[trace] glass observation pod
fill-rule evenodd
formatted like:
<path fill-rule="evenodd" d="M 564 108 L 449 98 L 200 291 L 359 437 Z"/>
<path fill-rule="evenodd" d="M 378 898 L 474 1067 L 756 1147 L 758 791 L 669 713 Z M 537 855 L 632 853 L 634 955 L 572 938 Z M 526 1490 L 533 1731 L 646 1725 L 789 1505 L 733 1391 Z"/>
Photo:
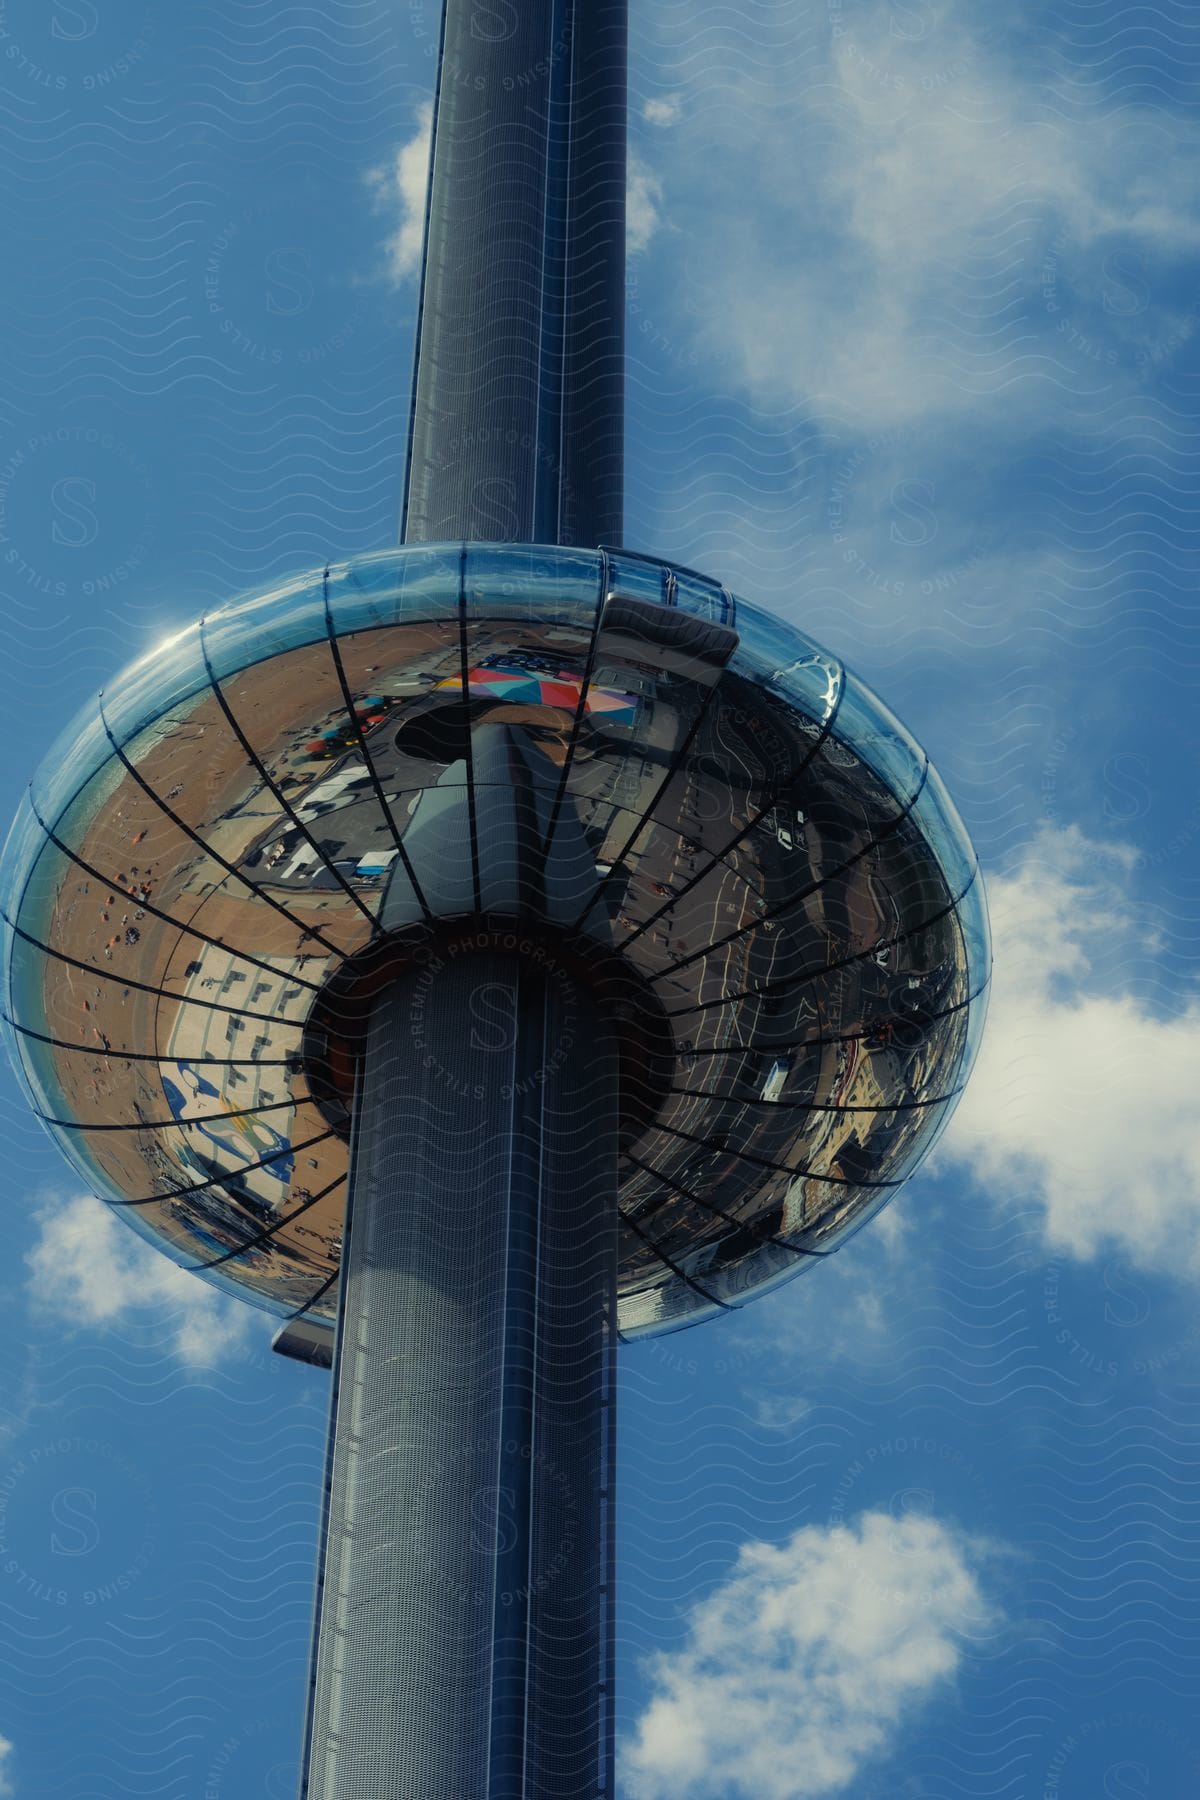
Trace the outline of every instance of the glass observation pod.
<path fill-rule="evenodd" d="M 370 998 L 395 969 L 423 960 L 432 989 L 445 956 L 461 954 L 474 924 L 535 934 L 542 955 L 605 989 L 621 1021 L 620 1324 L 627 1338 L 674 1328 L 742 1303 L 833 1251 L 897 1190 L 939 1136 L 967 1079 L 982 1029 L 991 956 L 982 883 L 966 832 L 939 778 L 909 733 L 857 678 L 800 632 L 693 573 L 634 555 L 524 546 L 415 546 L 332 565 L 223 608 L 134 665 L 63 735 L 23 802 L 7 853 L 5 1011 L 10 1049 L 37 1112 L 88 1185 L 177 1262 L 283 1317 L 335 1320 L 358 1035 Z M 498 742 L 536 771 L 545 827 L 573 812 L 591 859 L 579 909 L 560 891 L 510 917 L 483 845 L 471 844 L 474 875 L 451 894 L 421 843 L 441 792 L 505 779 Z M 423 1055 L 418 1007 L 410 1050 Z M 447 1087 L 447 1108 L 471 1106 Z"/>

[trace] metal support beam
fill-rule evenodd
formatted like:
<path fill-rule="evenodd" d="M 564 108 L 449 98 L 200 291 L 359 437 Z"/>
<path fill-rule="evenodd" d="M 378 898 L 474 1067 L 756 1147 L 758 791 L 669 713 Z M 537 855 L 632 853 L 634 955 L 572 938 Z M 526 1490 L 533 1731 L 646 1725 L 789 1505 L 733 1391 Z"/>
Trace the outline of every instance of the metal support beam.
<path fill-rule="evenodd" d="M 627 0 L 445 0 L 401 536 L 409 543 L 461 539 L 593 545 L 622 542 L 627 35 Z"/>
<path fill-rule="evenodd" d="M 482 951 L 435 959 L 382 994 L 372 1011 L 356 1116 L 304 1779 L 304 1800 L 583 1800 L 612 1795 L 612 1550 L 618 1078 L 616 1040 L 588 994 L 545 957 Z"/>

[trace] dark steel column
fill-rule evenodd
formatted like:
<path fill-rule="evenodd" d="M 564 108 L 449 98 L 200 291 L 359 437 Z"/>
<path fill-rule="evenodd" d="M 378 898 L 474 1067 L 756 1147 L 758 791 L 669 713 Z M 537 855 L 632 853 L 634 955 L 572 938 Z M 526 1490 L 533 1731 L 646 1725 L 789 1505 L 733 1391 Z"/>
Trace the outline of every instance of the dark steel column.
<path fill-rule="evenodd" d="M 626 0 L 445 0 L 402 536 L 408 542 L 462 539 L 595 545 L 622 542 L 627 33 Z"/>
<path fill-rule="evenodd" d="M 611 1642 L 611 1472 L 615 1335 L 617 1051 L 590 997 L 548 959 L 486 951 L 436 959 L 380 996 L 371 1018 L 354 1139 L 314 1670 L 303 1791 L 308 1800 L 583 1800 L 612 1794 Z"/>

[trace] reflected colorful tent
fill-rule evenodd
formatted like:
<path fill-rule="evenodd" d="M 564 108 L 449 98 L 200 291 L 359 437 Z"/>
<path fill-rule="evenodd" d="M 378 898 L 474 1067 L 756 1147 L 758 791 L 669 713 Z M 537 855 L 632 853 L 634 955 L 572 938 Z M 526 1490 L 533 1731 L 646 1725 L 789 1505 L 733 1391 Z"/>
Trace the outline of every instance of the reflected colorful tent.
<path fill-rule="evenodd" d="M 472 699 L 505 701 L 514 704 L 563 709 L 573 714 L 581 708 L 585 716 L 604 716 L 613 724 L 632 726 L 636 719 L 638 700 L 636 695 L 587 683 L 576 673 L 563 668 L 552 675 L 541 674 L 512 659 L 471 668 L 467 674 L 467 693 Z M 462 677 L 451 677 L 435 684 L 435 691 L 463 692 Z"/>

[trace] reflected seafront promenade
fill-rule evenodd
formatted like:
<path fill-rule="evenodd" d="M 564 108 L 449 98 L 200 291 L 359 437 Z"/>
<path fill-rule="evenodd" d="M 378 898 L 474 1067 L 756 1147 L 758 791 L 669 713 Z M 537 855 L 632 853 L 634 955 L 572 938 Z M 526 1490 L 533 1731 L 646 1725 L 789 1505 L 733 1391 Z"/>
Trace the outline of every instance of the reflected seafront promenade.
<path fill-rule="evenodd" d="M 617 958 L 630 1026 L 622 1052 L 619 1291 L 622 1335 L 669 1329 L 744 1301 L 831 1251 L 887 1199 L 933 1142 L 966 1078 L 982 1024 L 989 949 L 983 894 L 965 832 L 929 761 L 874 695 L 800 633 L 698 576 L 643 558 L 553 547 L 412 546 L 314 572 L 216 614 L 132 668 L 60 742 L 17 820 L 7 859 L 9 1033 L 37 1108 L 87 1182 L 176 1260 L 279 1314 L 335 1320 L 356 1059 L 354 1002 L 381 951 L 444 967 L 446 915 L 490 912 L 479 869 L 459 908 L 440 900 L 438 937 L 405 844 L 440 792 L 488 781 L 479 729 L 501 725 L 549 775 L 554 809 L 577 815 L 602 885 L 558 931 L 564 959 Z M 663 638 L 663 603 L 688 627 Z M 469 1120 L 470 1095 L 444 1094 Z"/>

